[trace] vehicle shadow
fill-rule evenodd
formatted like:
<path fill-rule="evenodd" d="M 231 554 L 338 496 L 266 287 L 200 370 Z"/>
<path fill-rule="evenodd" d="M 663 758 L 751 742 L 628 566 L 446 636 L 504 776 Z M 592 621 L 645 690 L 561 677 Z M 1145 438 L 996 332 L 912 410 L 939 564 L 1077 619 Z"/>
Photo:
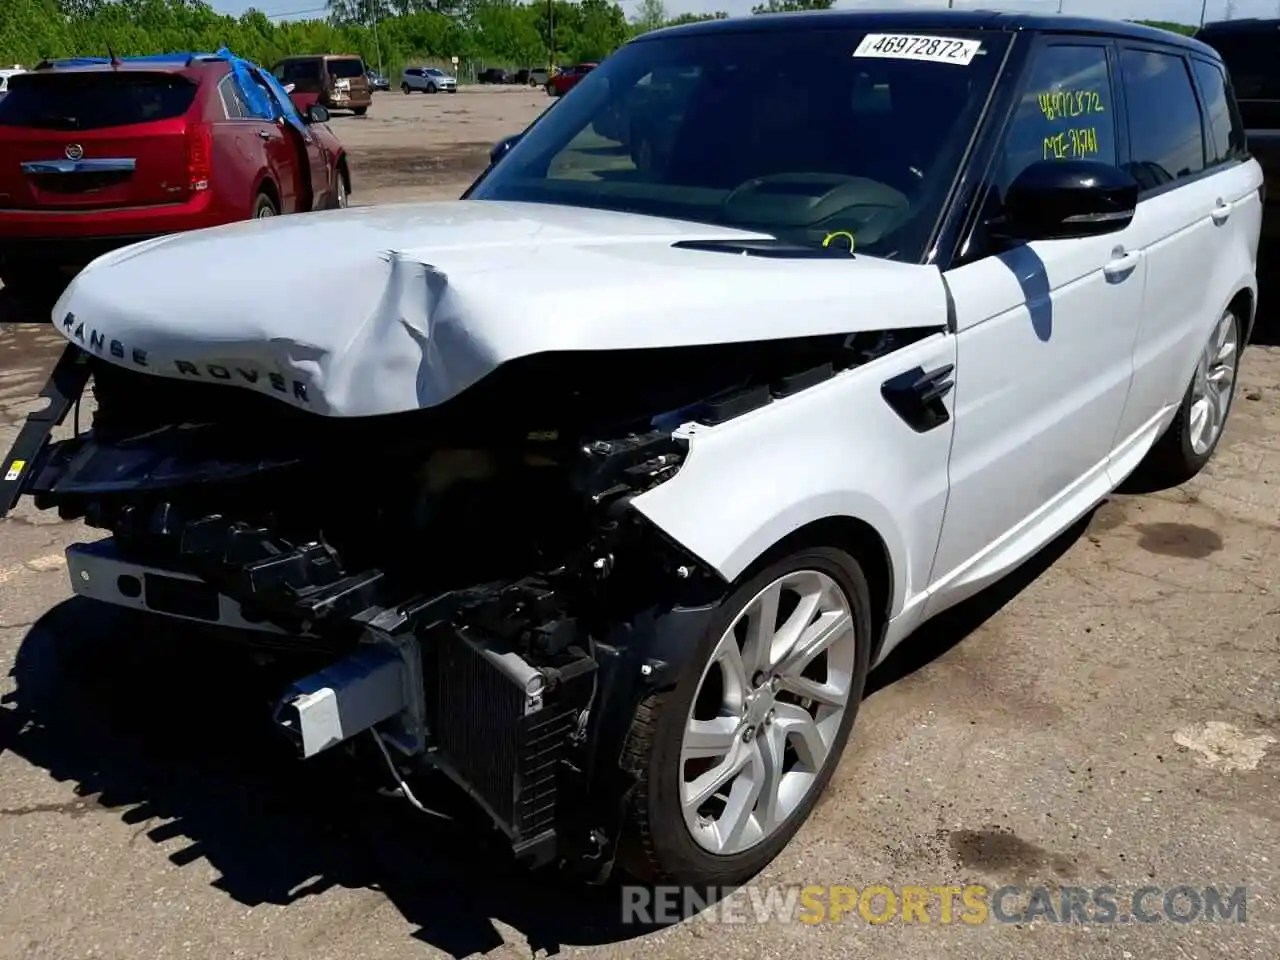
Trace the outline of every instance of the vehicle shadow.
<path fill-rule="evenodd" d="M 301 762 L 283 738 L 265 737 L 271 695 L 282 688 L 269 671 L 246 670 L 245 653 L 174 634 L 140 633 L 137 619 L 76 598 L 63 602 L 30 627 L 11 672 L 17 688 L 0 703 L 0 752 L 10 751 L 60 781 L 73 783 L 80 800 L 67 806 L 69 814 L 82 815 L 85 798 L 158 844 L 184 837 L 186 846 L 169 857 L 177 866 L 204 859 L 220 873 L 213 885 L 239 903 L 284 905 L 337 888 L 378 890 L 417 928 L 414 937 L 458 958 L 488 952 L 504 943 L 495 920 L 520 931 L 532 952 L 625 941 L 657 927 L 625 922 L 620 881 L 591 889 L 547 870 L 532 875 L 518 866 L 483 817 L 446 790 L 417 793 L 455 819 L 427 817 L 399 798 L 384 796 L 382 772 L 335 751 Z M 1085 529 L 1087 518 L 997 586 L 938 619 L 901 646 L 872 676 L 868 695 L 921 668 L 960 642 L 1058 558 Z"/>

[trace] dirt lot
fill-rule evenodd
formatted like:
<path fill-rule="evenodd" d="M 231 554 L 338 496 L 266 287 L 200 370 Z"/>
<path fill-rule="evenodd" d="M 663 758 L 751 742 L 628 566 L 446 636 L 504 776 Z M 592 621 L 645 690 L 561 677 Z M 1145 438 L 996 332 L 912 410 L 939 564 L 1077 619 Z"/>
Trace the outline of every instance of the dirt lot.
<path fill-rule="evenodd" d="M 353 181 L 352 203 L 375 203 L 420 200 L 454 199 L 487 164 L 490 148 L 503 137 L 520 131 L 553 102 L 543 90 L 523 87 L 465 87 L 455 95 L 402 94 L 398 92 L 378 95 L 370 112 L 364 118 L 336 114 L 331 124 L 350 152 Z"/>
<path fill-rule="evenodd" d="M 1224 443 L 1206 474 L 1179 490 L 1115 497 L 1007 583 L 916 636 L 875 677 L 845 759 L 810 825 L 750 890 L 785 897 L 809 885 L 986 886 L 1116 888 L 1118 902 L 1142 887 L 1157 887 L 1145 906 L 1160 912 L 1165 889 L 1247 886 L 1246 921 L 1006 923 L 920 922 L 867 923 L 855 908 L 841 923 L 752 922 L 752 899 L 654 932 L 623 926 L 619 892 L 582 892 L 512 870 L 473 821 L 441 823 L 368 789 L 335 760 L 295 763 L 263 731 L 262 700 L 226 662 L 178 631 L 144 639 L 104 612 L 70 600 L 61 550 L 90 531 L 23 508 L 0 526 L 0 864 L 0 958 L 363 958 L 566 955 L 605 958 L 917 958 L 921 960 L 1210 960 L 1275 960 L 1280 954 L 1280 580 L 1272 566 L 1280 556 L 1280 349 L 1255 345 L 1245 354 L 1239 398 Z M 380 96 L 368 118 L 334 121 L 352 150 L 360 201 L 456 196 L 499 136 L 519 129 L 547 103 L 545 95 L 517 90 L 430 97 Z M 45 324 L 0 324 L 0 449 L 8 448 L 62 341 Z"/>

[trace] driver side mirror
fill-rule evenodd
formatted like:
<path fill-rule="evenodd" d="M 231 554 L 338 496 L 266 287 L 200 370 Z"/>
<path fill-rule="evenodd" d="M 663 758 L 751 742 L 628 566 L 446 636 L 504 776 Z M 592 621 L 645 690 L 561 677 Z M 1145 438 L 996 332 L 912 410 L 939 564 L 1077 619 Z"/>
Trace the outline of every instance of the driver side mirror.
<path fill-rule="evenodd" d="M 504 156 L 510 151 L 521 138 L 524 134 L 516 134 L 504 138 L 496 143 L 491 150 L 490 155 L 490 165 L 496 164 Z"/>
<path fill-rule="evenodd" d="M 287 94 L 292 94 L 295 90 L 297 84 L 291 83 L 286 83 L 288 84 L 283 84 L 283 88 Z"/>
<path fill-rule="evenodd" d="M 1004 240 L 1028 241 L 1096 236 L 1120 231 L 1131 223 L 1138 203 L 1139 184 L 1129 173 L 1113 165 L 1093 160 L 1040 160 L 1025 168 L 1008 187 L 1004 201 L 1004 215 L 989 225 L 993 235 Z"/>
<path fill-rule="evenodd" d="M 312 103 L 307 108 L 305 116 L 308 124 L 312 124 L 327 123 L 330 119 L 330 115 L 327 109 L 322 105 L 318 103 Z"/>

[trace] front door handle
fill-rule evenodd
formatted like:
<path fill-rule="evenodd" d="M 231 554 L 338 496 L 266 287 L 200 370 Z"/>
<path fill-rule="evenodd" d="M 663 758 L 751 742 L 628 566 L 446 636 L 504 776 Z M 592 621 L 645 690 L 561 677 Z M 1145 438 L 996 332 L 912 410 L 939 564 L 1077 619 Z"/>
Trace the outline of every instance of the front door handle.
<path fill-rule="evenodd" d="M 1220 226 L 1224 224 L 1229 219 L 1231 212 L 1231 205 L 1218 198 L 1211 213 L 1211 217 L 1214 224 Z"/>
<path fill-rule="evenodd" d="M 1117 250 L 1110 261 L 1103 268 L 1105 277 L 1110 280 L 1121 280 L 1128 276 L 1136 266 L 1141 254 L 1137 252 L 1122 253 L 1124 252 Z"/>
<path fill-rule="evenodd" d="M 258 132 L 259 137 L 264 140 L 270 140 L 274 138 L 274 135 L 272 131 L 260 129 Z"/>

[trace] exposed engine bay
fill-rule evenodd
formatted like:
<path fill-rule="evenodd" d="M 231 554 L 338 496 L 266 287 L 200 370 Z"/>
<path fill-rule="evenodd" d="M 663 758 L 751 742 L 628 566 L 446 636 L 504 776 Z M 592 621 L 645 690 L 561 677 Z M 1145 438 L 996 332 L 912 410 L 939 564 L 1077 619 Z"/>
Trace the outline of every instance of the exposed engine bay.
<path fill-rule="evenodd" d="M 617 840 L 620 807 L 635 778 L 619 759 L 636 704 L 645 691 L 669 682 L 726 586 L 720 577 L 631 508 L 632 498 L 676 476 L 688 452 L 685 424 L 725 424 L 934 332 L 924 329 L 668 349 L 532 355 L 506 364 L 452 400 L 430 409 L 370 418 L 326 419 L 250 391 L 213 383 L 163 379 L 106 363 L 70 344 L 44 392 L 51 406 L 32 416 L 10 455 L 0 489 L 0 516 L 24 493 L 39 506 L 108 532 L 110 539 L 72 548 L 67 558 L 78 593 L 184 620 L 235 625 L 268 646 L 326 652 L 334 663 L 283 692 L 276 717 L 305 757 L 370 730 L 397 776 L 424 762 L 445 772 L 483 806 L 522 858 L 588 864 L 593 877 L 607 874 Z M 90 385 L 98 404 L 89 431 L 53 444 L 47 437 Z"/>

